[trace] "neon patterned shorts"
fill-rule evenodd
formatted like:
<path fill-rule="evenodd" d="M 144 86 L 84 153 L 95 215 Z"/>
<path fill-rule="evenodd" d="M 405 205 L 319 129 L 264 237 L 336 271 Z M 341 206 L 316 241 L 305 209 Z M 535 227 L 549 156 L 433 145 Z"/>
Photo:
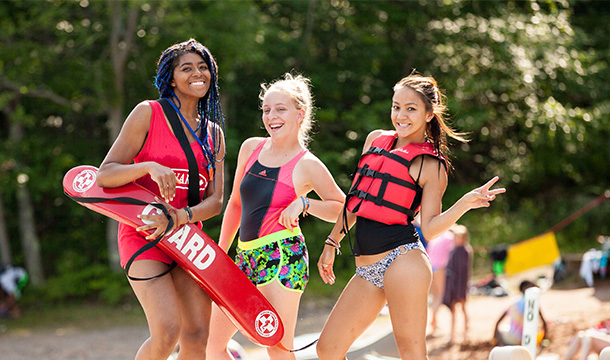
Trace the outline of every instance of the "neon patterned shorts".
<path fill-rule="evenodd" d="M 235 263 L 255 286 L 263 286 L 277 279 L 284 288 L 295 291 L 303 292 L 309 279 L 308 254 L 304 238 L 298 228 L 292 232 L 284 230 L 247 242 L 239 241 Z"/>

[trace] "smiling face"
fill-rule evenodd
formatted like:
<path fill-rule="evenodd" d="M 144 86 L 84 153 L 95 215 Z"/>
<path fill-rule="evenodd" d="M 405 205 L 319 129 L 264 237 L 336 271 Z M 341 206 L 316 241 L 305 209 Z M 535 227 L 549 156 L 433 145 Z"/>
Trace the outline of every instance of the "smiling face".
<path fill-rule="evenodd" d="M 209 68 L 203 57 L 196 53 L 192 52 L 188 52 L 180 56 L 173 73 L 173 77 L 172 86 L 177 97 L 190 96 L 198 98 L 204 97 L 210 88 L 211 78 L 211 73 Z"/>
<path fill-rule="evenodd" d="M 416 143 L 425 142 L 425 137 L 426 127 L 428 123 L 434 115 L 426 109 L 426 104 L 417 92 L 409 87 L 403 87 L 395 91 L 392 101 L 393 101 L 391 115 L 392 122 L 398 134 L 399 140 Z"/>
<path fill-rule="evenodd" d="M 267 92 L 264 97 L 262 104 L 262 119 L 265 127 L 270 136 L 274 138 L 278 138 L 288 136 L 292 136 L 296 139 L 298 138 L 299 128 L 303 118 L 304 110 L 297 109 L 293 100 L 290 96 L 282 92 L 273 90 Z"/>

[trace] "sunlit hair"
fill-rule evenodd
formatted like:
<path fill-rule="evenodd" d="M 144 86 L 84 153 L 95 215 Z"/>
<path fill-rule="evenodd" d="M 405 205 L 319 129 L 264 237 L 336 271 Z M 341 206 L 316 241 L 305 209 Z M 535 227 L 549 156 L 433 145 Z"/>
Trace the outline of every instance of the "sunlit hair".
<path fill-rule="evenodd" d="M 406 87 L 410 88 L 416 92 L 425 104 L 427 112 L 433 113 L 433 117 L 427 125 L 425 135 L 427 140 L 433 144 L 436 151 L 444 156 L 450 169 L 450 151 L 448 144 L 447 137 L 450 137 L 461 142 L 465 142 L 469 141 L 465 137 L 466 133 L 459 133 L 449 126 L 446 119 L 447 109 L 445 102 L 445 96 L 439 88 L 436 80 L 432 77 L 421 76 L 414 71 L 408 76 L 397 82 L 393 88 L 394 92 Z"/>
<path fill-rule="evenodd" d="M 314 121 L 314 107 L 311 89 L 310 79 L 300 75 L 293 75 L 287 72 L 282 79 L 275 80 L 268 84 L 261 84 L 262 89 L 259 95 L 259 100 L 263 101 L 266 94 L 271 91 L 278 91 L 287 95 L 293 100 L 295 107 L 299 110 L 304 110 L 304 117 L 299 129 L 298 140 L 302 146 L 307 147 L 311 139 L 310 134 Z"/>
<path fill-rule="evenodd" d="M 215 171 L 217 156 L 221 148 L 220 136 L 224 136 L 225 122 L 221 107 L 218 82 L 218 72 L 217 65 L 214 58 L 208 49 L 203 45 L 192 38 L 187 41 L 175 44 L 171 46 L 163 52 L 157 63 L 157 72 L 155 78 L 155 85 L 159 92 L 161 98 L 173 99 L 180 109 L 181 104 L 174 92 L 174 87 L 171 85 L 174 78 L 174 70 L 179 64 L 179 60 L 182 55 L 189 53 L 194 53 L 200 55 L 206 63 L 211 73 L 211 85 L 205 96 L 199 99 L 197 108 L 197 112 L 204 123 L 199 137 L 204 145 L 204 153 L 208 162 L 212 167 L 213 171 Z M 208 124 L 209 120 L 217 126 L 213 126 L 214 131 L 210 134 L 213 146 L 211 149 L 207 140 L 208 132 Z"/>
<path fill-rule="evenodd" d="M 464 238 L 465 242 L 469 242 L 470 235 L 467 226 L 455 224 L 451 226 L 449 230 L 456 236 L 460 236 Z"/>

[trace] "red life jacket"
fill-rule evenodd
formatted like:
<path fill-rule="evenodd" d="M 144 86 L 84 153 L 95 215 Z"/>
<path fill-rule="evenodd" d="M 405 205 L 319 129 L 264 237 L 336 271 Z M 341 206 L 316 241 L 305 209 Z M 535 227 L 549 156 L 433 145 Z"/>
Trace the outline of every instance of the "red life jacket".
<path fill-rule="evenodd" d="M 389 132 L 381 135 L 373 141 L 369 150 L 362 155 L 357 168 L 352 186 L 347 196 L 347 209 L 356 215 L 390 225 L 395 224 L 407 225 L 413 220 L 421 204 L 422 189 L 410 175 L 409 170 L 412 160 L 421 155 L 430 155 L 439 159 L 446 169 L 444 157 L 435 151 L 434 147 L 430 142 L 420 143 L 410 143 L 400 148 L 392 149 L 396 139 L 396 132 Z"/>

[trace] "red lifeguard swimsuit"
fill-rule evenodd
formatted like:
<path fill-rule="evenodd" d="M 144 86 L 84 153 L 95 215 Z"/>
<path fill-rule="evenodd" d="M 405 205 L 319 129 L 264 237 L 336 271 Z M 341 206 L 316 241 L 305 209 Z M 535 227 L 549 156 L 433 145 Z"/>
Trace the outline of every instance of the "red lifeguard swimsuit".
<path fill-rule="evenodd" d="M 178 140 L 172 132 L 165 118 L 161 105 L 155 101 L 148 101 L 152 109 L 152 112 L 149 131 L 144 146 L 134 159 L 134 163 L 153 161 L 172 169 L 177 177 L 176 194 L 173 200 L 168 203 L 178 209 L 188 206 L 188 164 L 186 156 Z M 118 245 L 121 264 L 124 268 L 126 263 L 135 252 L 149 241 L 132 227 L 121 223 L 119 227 Z M 199 176 L 200 198 L 203 198 L 209 182 L 209 177 L 207 169 L 207 161 L 204 156 L 203 151 L 198 142 L 194 141 L 190 144 L 196 159 L 199 169 Z M 138 256 L 137 260 L 148 259 L 157 260 L 168 264 L 172 263 L 172 259 L 159 249 L 155 247 Z M 158 184 L 147 175 L 134 181 L 160 196 Z"/>

